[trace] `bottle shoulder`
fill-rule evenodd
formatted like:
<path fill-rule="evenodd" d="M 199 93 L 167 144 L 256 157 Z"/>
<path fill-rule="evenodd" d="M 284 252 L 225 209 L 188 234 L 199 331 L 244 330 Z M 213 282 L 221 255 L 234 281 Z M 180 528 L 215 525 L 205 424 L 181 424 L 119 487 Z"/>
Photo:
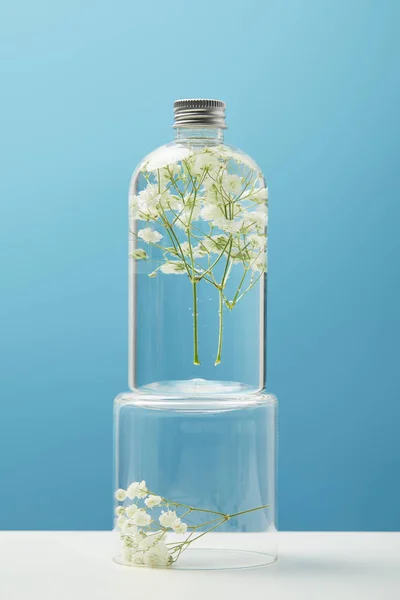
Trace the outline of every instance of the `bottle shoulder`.
<path fill-rule="evenodd" d="M 157 148 L 145 156 L 137 166 L 132 175 L 132 181 L 136 180 L 142 171 L 153 172 L 176 165 L 195 156 L 214 156 L 217 160 L 225 162 L 227 166 L 227 170 L 236 169 L 246 169 L 255 172 L 260 179 L 265 181 L 264 175 L 260 167 L 255 160 L 241 149 L 218 141 L 205 140 L 200 142 L 196 142 L 190 139 L 173 140 Z"/>

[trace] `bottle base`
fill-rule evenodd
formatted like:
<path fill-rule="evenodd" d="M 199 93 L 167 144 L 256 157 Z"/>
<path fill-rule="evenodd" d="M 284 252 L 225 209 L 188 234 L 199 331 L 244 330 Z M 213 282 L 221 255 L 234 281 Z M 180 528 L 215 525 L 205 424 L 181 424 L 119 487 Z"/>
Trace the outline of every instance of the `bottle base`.
<path fill-rule="evenodd" d="M 195 396 L 220 396 L 224 395 L 227 396 L 252 394 L 260 392 L 260 388 L 232 381 L 225 381 L 209 380 L 197 378 L 189 380 L 163 381 L 155 382 L 151 384 L 143 386 L 135 390 L 136 393 L 143 393 L 159 395 L 192 397 Z"/>

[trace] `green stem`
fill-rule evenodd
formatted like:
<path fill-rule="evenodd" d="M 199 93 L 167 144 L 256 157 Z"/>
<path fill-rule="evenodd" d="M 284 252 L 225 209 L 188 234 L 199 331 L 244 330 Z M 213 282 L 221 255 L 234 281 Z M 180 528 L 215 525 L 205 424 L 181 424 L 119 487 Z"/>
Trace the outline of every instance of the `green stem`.
<path fill-rule="evenodd" d="M 194 345 L 193 360 L 194 365 L 200 365 L 199 357 L 198 352 L 198 325 L 197 302 L 197 283 L 194 279 L 192 282 L 193 294 L 193 341 Z"/>
<path fill-rule="evenodd" d="M 228 515 L 227 514 L 228 520 L 233 518 L 239 516 L 264 509 L 268 508 L 271 506 L 269 505 L 263 505 L 261 506 L 243 511 L 242 511 Z"/>
<path fill-rule="evenodd" d="M 230 268 L 230 260 L 232 249 L 233 241 L 231 236 L 229 242 L 229 248 L 225 267 L 221 283 L 219 287 L 219 328 L 218 343 L 217 354 L 215 362 L 215 366 L 221 363 L 221 358 L 223 338 L 223 308 L 224 292 Z"/>
<path fill-rule="evenodd" d="M 215 362 L 215 366 L 219 364 L 220 364 L 221 360 L 222 344 L 223 340 L 223 291 L 221 288 L 219 291 L 219 328 L 218 343 L 217 356 Z"/>

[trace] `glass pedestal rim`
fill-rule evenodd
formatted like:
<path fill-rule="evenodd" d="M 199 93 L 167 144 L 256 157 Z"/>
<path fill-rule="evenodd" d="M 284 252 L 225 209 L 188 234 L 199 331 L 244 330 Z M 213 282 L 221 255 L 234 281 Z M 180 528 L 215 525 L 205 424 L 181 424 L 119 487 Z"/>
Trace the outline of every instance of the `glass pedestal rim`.
<path fill-rule="evenodd" d="M 272 553 L 253 550 L 226 548 L 203 547 L 199 548 L 192 548 L 186 550 L 187 555 L 200 554 L 206 555 L 211 552 L 216 551 L 222 554 L 232 555 L 234 552 L 238 555 L 245 555 L 246 557 L 255 556 L 259 557 L 261 562 L 239 566 L 201 566 L 187 566 L 180 564 L 176 564 L 166 567 L 151 567 L 160 570 L 171 570 L 175 571 L 179 570 L 188 571 L 235 571 L 265 568 L 277 562 L 279 557 L 278 552 Z M 129 564 L 123 559 L 121 555 L 117 555 L 112 557 L 113 562 L 120 566 L 130 568 L 149 568 L 145 565 L 135 565 Z M 262 561 L 261 557 L 265 557 L 265 560 Z"/>
<path fill-rule="evenodd" d="M 260 406 L 277 406 L 278 400 L 276 396 L 266 391 L 259 391 L 252 393 L 228 395 L 216 394 L 192 395 L 154 394 L 144 393 L 140 389 L 122 392 L 115 397 L 115 406 L 122 406 L 127 405 L 136 406 L 142 408 L 188 410 L 214 410 L 219 409 L 223 410 L 239 408 L 250 408 Z"/>

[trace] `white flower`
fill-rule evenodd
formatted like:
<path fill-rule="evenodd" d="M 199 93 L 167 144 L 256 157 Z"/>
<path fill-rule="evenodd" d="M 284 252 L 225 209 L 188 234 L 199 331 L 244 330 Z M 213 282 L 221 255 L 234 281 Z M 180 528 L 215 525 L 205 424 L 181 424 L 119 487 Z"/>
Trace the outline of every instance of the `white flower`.
<path fill-rule="evenodd" d="M 142 550 L 146 550 L 158 543 L 161 539 L 163 537 L 164 533 L 165 532 L 161 531 L 154 534 L 153 533 L 148 535 L 144 534 L 142 535 L 138 544 L 138 547 Z"/>
<path fill-rule="evenodd" d="M 131 504 L 125 508 L 125 512 L 128 517 L 131 518 L 132 518 L 135 513 L 138 509 L 138 506 L 135 504 Z"/>
<path fill-rule="evenodd" d="M 162 239 L 163 235 L 157 231 L 156 231 L 149 227 L 141 229 L 138 232 L 138 237 L 142 239 L 147 243 L 156 243 Z"/>
<path fill-rule="evenodd" d="M 132 553 L 130 549 L 131 548 L 124 548 L 123 553 L 123 554 L 125 561 L 130 563 L 132 560 Z"/>
<path fill-rule="evenodd" d="M 139 248 L 132 251 L 131 256 L 133 259 L 140 260 L 148 259 L 149 258 L 145 250 Z"/>
<path fill-rule="evenodd" d="M 230 148 L 227 148 L 227 155 L 230 159 L 239 164 L 243 164 L 245 166 L 250 170 L 258 172 L 260 170 L 258 166 L 254 160 L 239 150 L 234 151 Z"/>
<path fill-rule="evenodd" d="M 159 194 L 158 185 L 154 184 L 150 184 L 136 196 L 132 196 L 131 201 L 131 206 L 133 218 L 145 220 L 152 219 L 156 219 L 159 215 L 158 205 L 161 200 L 161 195 Z"/>
<path fill-rule="evenodd" d="M 266 206 L 262 205 L 258 206 L 256 210 L 250 212 L 250 211 L 244 214 L 243 217 L 246 227 L 262 233 L 267 225 L 268 221 L 268 211 Z"/>
<path fill-rule="evenodd" d="M 267 242 L 267 238 L 265 234 L 264 235 L 260 234 L 251 234 L 246 237 L 246 241 L 250 246 L 255 247 L 261 249 L 265 249 Z"/>
<path fill-rule="evenodd" d="M 149 549 L 144 553 L 144 564 L 149 567 L 163 567 L 167 566 L 172 563 L 172 558 L 165 544 L 161 541 L 160 541 Z"/>
<path fill-rule="evenodd" d="M 267 272 L 267 254 L 264 252 L 254 259 L 250 266 L 253 271 L 263 272 Z"/>
<path fill-rule="evenodd" d="M 249 195 L 249 199 L 250 197 L 251 199 L 259 202 L 263 202 L 268 200 L 268 189 L 267 187 L 263 187 L 256 190 Z"/>
<path fill-rule="evenodd" d="M 189 256 L 190 254 L 190 247 L 189 242 L 184 242 L 180 244 L 181 250 L 184 255 Z"/>
<path fill-rule="evenodd" d="M 126 499 L 127 493 L 125 490 L 120 488 L 121 489 L 116 490 L 115 494 L 115 498 L 119 501 L 123 501 Z"/>
<path fill-rule="evenodd" d="M 146 526 L 150 524 L 152 519 L 150 515 L 143 509 L 138 509 L 134 514 L 132 518 L 132 522 L 137 525 L 140 526 Z"/>
<path fill-rule="evenodd" d="M 124 507 L 120 505 L 115 508 L 115 514 L 118 516 L 123 516 L 125 513 L 125 509 Z"/>
<path fill-rule="evenodd" d="M 167 511 L 162 511 L 160 516 L 159 519 L 160 524 L 164 527 L 172 527 L 172 525 L 177 518 L 176 512 L 174 511 L 169 510 Z"/>
<path fill-rule="evenodd" d="M 185 534 L 187 530 L 187 524 L 183 522 L 182 522 L 180 518 L 178 518 L 172 523 L 172 527 L 175 533 L 180 534 Z"/>
<path fill-rule="evenodd" d="M 192 247 L 191 251 L 194 258 L 198 258 L 204 256 L 205 252 L 200 250 L 199 246 L 192 246 Z M 184 242 L 180 244 L 181 250 L 184 256 L 190 256 L 190 247 L 189 242 Z"/>
<path fill-rule="evenodd" d="M 132 563 L 136 565 L 142 565 L 144 562 L 144 553 L 142 552 L 137 552 L 133 554 L 131 558 Z"/>
<path fill-rule="evenodd" d="M 233 234 L 239 232 L 243 228 L 244 224 L 243 220 L 232 220 L 224 218 L 217 219 L 212 222 L 212 224 L 220 229 L 225 232 Z"/>
<path fill-rule="evenodd" d="M 221 164 L 218 155 L 213 153 L 208 148 L 197 153 L 192 155 L 188 161 L 189 167 L 193 176 L 203 175 L 205 169 L 210 173 L 214 173 L 220 168 Z"/>
<path fill-rule="evenodd" d="M 213 221 L 225 217 L 225 214 L 221 206 L 217 204 L 208 203 L 204 203 L 202 208 L 200 212 L 200 216 L 207 221 Z"/>
<path fill-rule="evenodd" d="M 206 177 L 203 182 L 203 186 L 205 191 L 204 198 L 207 203 L 220 205 L 223 204 L 223 196 L 220 187 L 210 178 Z"/>
<path fill-rule="evenodd" d="M 169 167 L 173 169 L 177 167 L 176 163 L 181 160 L 187 159 L 191 153 L 190 149 L 183 146 L 176 146 L 174 147 L 166 146 L 159 149 L 150 156 L 148 160 L 143 163 L 140 167 L 141 172 L 144 170 L 150 172 L 167 167 Z"/>
<path fill-rule="evenodd" d="M 122 529 L 124 525 L 126 520 L 124 516 L 119 516 L 117 519 L 116 524 L 119 529 Z"/>
<path fill-rule="evenodd" d="M 168 185 L 170 190 L 174 190 L 174 185 L 173 181 L 179 180 L 182 176 L 182 168 L 180 163 L 173 163 L 161 169 L 154 174 L 159 180 L 160 185 L 160 189 L 165 191 Z"/>
<path fill-rule="evenodd" d="M 127 535 L 131 536 L 135 536 L 137 534 L 138 528 L 137 530 L 137 525 L 132 518 L 128 520 L 127 521 L 126 519 L 121 528 L 122 532 Z"/>
<path fill-rule="evenodd" d="M 223 235 L 216 235 L 211 237 L 208 237 L 202 240 L 201 245 L 204 248 L 210 253 L 219 253 L 227 247 L 228 238 Z"/>
<path fill-rule="evenodd" d="M 149 495 L 147 499 L 146 498 L 145 503 L 149 508 L 153 508 L 153 507 L 158 505 L 162 502 L 162 498 L 160 496 L 154 495 Z"/>
<path fill-rule="evenodd" d="M 144 498 L 147 496 L 148 492 L 146 485 L 146 481 L 142 480 L 139 485 L 139 489 L 137 495 L 138 498 Z"/>
<path fill-rule="evenodd" d="M 182 209 L 183 205 L 181 199 L 176 196 L 172 195 L 168 193 L 168 194 L 163 193 L 162 196 L 162 202 L 161 204 L 165 211 L 171 210 L 172 211 L 179 214 L 179 213 Z"/>
<path fill-rule="evenodd" d="M 186 268 L 184 262 L 180 261 L 169 261 L 162 265 L 161 264 L 160 270 L 165 274 L 183 274 L 187 273 Z"/>
<path fill-rule="evenodd" d="M 140 481 L 142 482 L 133 482 L 128 488 L 126 493 L 128 498 L 133 499 L 137 497 L 138 498 L 142 498 L 146 496 L 147 495 L 147 491 L 146 484 L 144 480 Z"/>
<path fill-rule="evenodd" d="M 199 243 L 198 245 L 193 248 L 194 256 L 196 258 L 200 258 L 205 256 L 209 253 L 206 248 L 201 244 L 203 243 Z"/>
<path fill-rule="evenodd" d="M 242 179 L 238 175 L 234 174 L 229 174 L 225 172 L 222 179 L 222 184 L 225 191 L 234 195 L 239 195 L 242 190 Z"/>

